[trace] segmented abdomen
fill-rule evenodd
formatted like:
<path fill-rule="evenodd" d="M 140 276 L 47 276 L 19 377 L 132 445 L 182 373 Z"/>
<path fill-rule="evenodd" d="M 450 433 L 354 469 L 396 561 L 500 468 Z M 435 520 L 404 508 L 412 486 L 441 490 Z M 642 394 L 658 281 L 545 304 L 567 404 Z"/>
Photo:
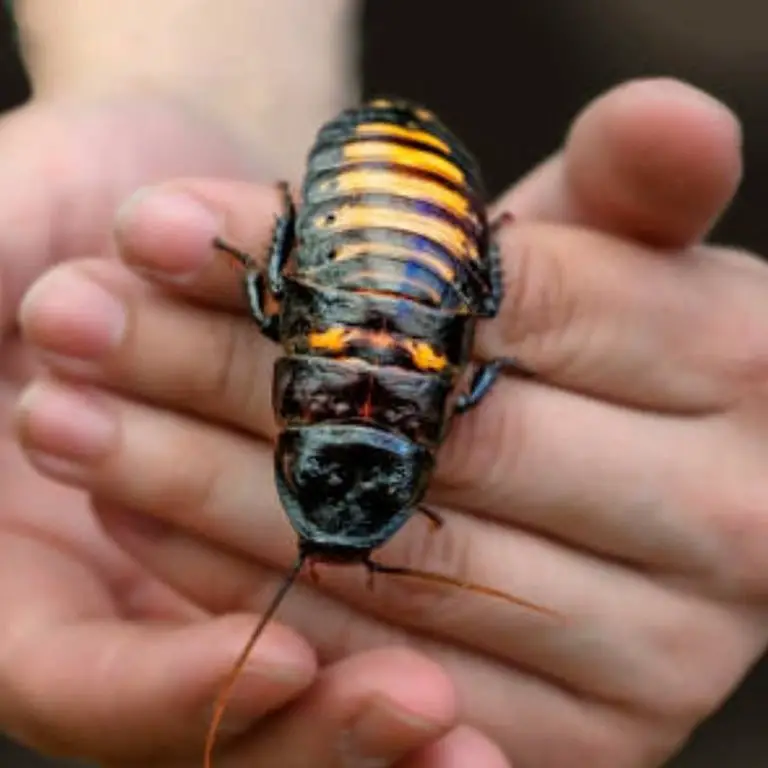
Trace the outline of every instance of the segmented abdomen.
<path fill-rule="evenodd" d="M 489 288 L 488 228 L 479 170 L 463 146 L 432 114 L 416 106 L 379 100 L 341 114 L 322 128 L 309 155 L 296 230 L 297 242 L 288 267 L 281 319 L 281 334 L 286 356 L 277 365 L 273 398 L 281 427 L 304 427 L 321 423 L 360 423 L 402 435 L 432 450 L 440 444 L 447 428 L 452 399 L 468 358 L 475 315 Z"/>
<path fill-rule="evenodd" d="M 298 273 L 319 284 L 355 291 L 387 294 L 443 310 L 471 313 L 479 294 L 486 268 L 487 223 L 478 168 L 461 144 L 430 112 L 415 106 L 379 100 L 345 112 L 322 128 L 310 153 L 297 232 L 301 246 L 295 267 Z"/>

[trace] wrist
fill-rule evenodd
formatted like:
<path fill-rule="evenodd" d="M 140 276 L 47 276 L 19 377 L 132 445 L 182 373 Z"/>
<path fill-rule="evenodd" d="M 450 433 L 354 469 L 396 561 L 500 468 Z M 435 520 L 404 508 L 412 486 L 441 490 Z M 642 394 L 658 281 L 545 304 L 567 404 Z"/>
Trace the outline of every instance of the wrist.
<path fill-rule="evenodd" d="M 154 0 L 151 15 L 145 5 L 129 0 L 59 0 L 16 0 L 14 6 L 21 48 L 35 97 L 42 100 L 167 97 L 182 101 L 216 119 L 255 152 L 269 152 L 280 173 L 295 177 L 300 172 L 306 149 L 320 122 L 357 98 L 358 30 L 359 0 L 330 0 L 308 4 L 303 0 L 231 0 L 226 4 L 213 0 Z"/>

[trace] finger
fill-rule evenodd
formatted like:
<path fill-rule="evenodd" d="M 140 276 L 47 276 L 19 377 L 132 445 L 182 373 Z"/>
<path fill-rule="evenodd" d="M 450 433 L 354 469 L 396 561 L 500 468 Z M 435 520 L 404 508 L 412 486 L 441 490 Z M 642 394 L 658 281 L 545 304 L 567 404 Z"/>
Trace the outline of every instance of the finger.
<path fill-rule="evenodd" d="M 221 181 L 201 178 L 176 180 L 138 191 L 121 206 L 116 219 L 116 237 L 122 259 L 132 269 L 177 293 L 220 308 L 245 308 L 240 265 L 234 263 L 231 257 L 212 248 L 214 237 L 220 237 L 252 255 L 257 262 L 262 262 L 280 206 L 280 195 L 275 186 L 249 184 L 242 182 Z"/>
<path fill-rule="evenodd" d="M 679 249 L 705 236 L 729 204 L 739 184 L 742 172 L 740 123 L 734 114 L 714 98 L 687 84 L 667 78 L 655 78 L 624 83 L 597 98 L 580 113 L 572 125 L 563 149 L 528 175 L 494 205 L 495 210 L 508 210 L 521 218 L 582 225 L 664 248 Z"/>
<path fill-rule="evenodd" d="M 174 177 L 180 173 L 223 174 L 235 177 L 251 172 L 239 151 L 207 126 L 193 123 L 190 116 L 169 105 L 112 101 L 94 109 L 29 107 L 7 115 L 0 125 L 0 148 L 4 170 L 0 185 L 2 241 L 0 245 L 0 337 L 13 323 L 19 300 L 28 287 L 50 264 L 82 254 L 108 253 L 113 250 L 110 223 L 116 206 L 139 185 Z M 31 222 L 31 226 L 18 226 L 16 222 Z"/>
<path fill-rule="evenodd" d="M 567 687 L 612 700 L 654 701 L 669 669 L 651 664 L 655 657 L 633 651 L 646 633 L 647 612 L 636 609 L 642 604 L 655 618 L 676 627 L 683 623 L 694 627 L 706 612 L 709 626 L 720 629 L 725 619 L 705 601 L 674 592 L 638 573 L 599 560 L 527 532 L 449 512 L 445 529 L 430 535 L 428 526 L 414 521 L 381 554 L 386 564 L 420 568 L 505 591 L 558 613 L 566 623 L 504 602 L 463 594 L 462 622 L 456 622 L 454 611 L 459 591 L 407 579 L 379 577 L 373 596 L 360 569 L 333 569 L 323 578 L 322 587 L 401 626 L 432 633 L 502 658 L 520 654 L 529 669 L 542 669 Z M 78 456 L 77 470 L 41 459 L 40 452 L 55 445 L 83 450 L 69 421 L 87 423 L 76 411 L 77 394 L 61 392 L 53 414 L 38 387 L 36 404 L 28 398 L 21 436 L 36 466 L 58 479 L 81 484 L 101 498 L 176 525 L 190 533 L 281 569 L 295 557 L 295 542 L 273 491 L 273 465 L 270 446 L 243 439 L 231 439 L 210 427 L 113 399 L 103 405 L 116 419 L 113 443 L 97 455 Z M 589 615 L 590 632 L 600 631 L 587 645 L 579 641 L 583 627 L 568 618 Z M 696 658 L 688 648 L 684 659 L 675 659 L 678 673 Z M 734 647 L 731 657 L 742 659 L 753 647 Z M 209 581 L 211 568 L 188 568 L 199 572 Z M 569 637 L 577 651 L 569 653 Z M 509 616 L 499 625 L 499 614 Z"/>
<path fill-rule="evenodd" d="M 84 574 L 84 566 L 55 544 L 28 539 L 24 534 L 6 534 L 0 538 L 0 601 L 5 609 L 4 618 L 14 628 L 5 634 L 0 656 L 0 717 L 7 732 L 47 753 L 111 762 L 196 753 L 200 748 L 216 690 L 252 628 L 253 618 L 237 616 L 219 620 L 188 623 L 160 621 L 134 625 L 105 611 L 97 591 Z M 316 670 L 312 650 L 294 632 L 275 623 L 256 650 L 240 683 L 229 715 L 243 732 L 266 714 L 289 702 L 311 683 Z M 61 589 L 74 592 L 69 604 L 82 607 L 81 614 L 62 613 Z M 40 568 L 40 561 L 48 563 L 48 570 Z"/>
<path fill-rule="evenodd" d="M 764 470 L 760 458 L 736 436 L 727 419 L 674 419 L 630 410 L 563 391 L 507 380 L 500 382 L 486 405 L 470 418 L 458 420 L 439 458 L 429 502 L 447 505 L 544 535 L 646 572 L 687 577 L 720 590 L 726 589 L 722 569 L 727 569 L 728 594 L 733 596 L 747 587 L 734 573 L 736 536 L 726 530 L 732 525 L 739 528 L 733 517 L 733 488 L 739 488 L 739 498 L 758 499 Z M 721 476 L 728 480 L 705 499 L 700 495 L 701 479 Z M 717 510 L 731 509 L 729 524 Z"/>
<path fill-rule="evenodd" d="M 130 394 L 131 396 L 267 435 L 275 429 L 270 400 L 262 394 L 269 391 L 273 365 L 278 349 L 263 337 L 248 318 L 214 310 L 204 310 L 161 293 L 137 289 L 136 282 L 102 259 L 74 261 L 51 270 L 34 285 L 21 305 L 20 320 L 25 340 L 34 346 L 53 371 Z"/>
<path fill-rule="evenodd" d="M 311 690 L 299 701 L 270 721 L 269 726 L 249 739 L 241 740 L 238 748 L 219 761 L 220 767 L 247 765 L 279 765 L 284 768 L 355 766 L 374 761 L 382 765 L 391 765 L 402 757 L 444 735 L 454 722 L 456 704 L 451 682 L 437 664 L 411 650 L 391 648 L 366 652 L 338 662 L 325 670 Z"/>
<path fill-rule="evenodd" d="M 731 252 L 730 258 L 713 258 L 713 251 L 698 246 L 673 260 L 661 258 L 660 252 L 595 232 L 556 225 L 523 223 L 503 229 L 500 238 L 506 277 L 506 296 L 498 318 L 478 329 L 477 350 L 483 358 L 516 357 L 545 382 L 632 406 L 678 413 L 705 413 L 725 410 L 760 382 L 767 350 L 757 330 L 766 323 L 764 295 L 768 287 L 768 269 L 756 260 Z"/>

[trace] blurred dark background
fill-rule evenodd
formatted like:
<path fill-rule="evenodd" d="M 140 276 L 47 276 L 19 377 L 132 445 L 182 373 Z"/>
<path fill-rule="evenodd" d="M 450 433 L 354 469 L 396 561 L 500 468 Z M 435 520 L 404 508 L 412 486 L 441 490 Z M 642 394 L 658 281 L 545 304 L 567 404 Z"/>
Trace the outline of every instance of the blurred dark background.
<path fill-rule="evenodd" d="M 686 79 L 724 101 L 741 116 L 745 130 L 746 175 L 737 200 L 714 234 L 719 239 L 768 255 L 768 144 L 764 140 L 768 123 L 768 4 L 763 0 L 680 0 L 664 3 L 654 0 L 548 0 L 537 3 L 503 3 L 498 0 L 423 2 L 388 0 L 367 5 L 364 24 L 364 84 L 368 93 L 395 93 L 427 103 L 463 137 L 482 163 L 491 192 L 498 193 L 559 145 L 573 115 L 589 100 L 619 82 L 635 77 L 666 75 Z M 686 750 L 669 764 L 669 768 L 763 768 L 768 765 L 768 740 L 762 718 L 768 698 L 768 664 L 759 665 L 723 709 L 696 733 Z M 0 35 L 0 110 L 24 102 L 28 92 L 23 69 L 15 56 L 8 21 L 3 19 Z M 0 765 L 12 768 L 52 768 L 52 763 L 0 739 Z"/>

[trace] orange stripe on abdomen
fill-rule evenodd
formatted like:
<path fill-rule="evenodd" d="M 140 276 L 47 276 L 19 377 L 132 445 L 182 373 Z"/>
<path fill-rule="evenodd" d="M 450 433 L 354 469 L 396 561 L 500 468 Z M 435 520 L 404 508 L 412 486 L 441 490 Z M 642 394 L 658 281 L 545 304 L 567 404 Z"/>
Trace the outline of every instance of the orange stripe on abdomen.
<path fill-rule="evenodd" d="M 322 214 L 313 219 L 312 225 L 320 231 L 335 233 L 353 230 L 364 230 L 368 228 L 384 228 L 403 231 L 426 238 L 442 246 L 458 260 L 466 259 L 477 260 L 479 256 L 477 243 L 459 227 L 446 220 L 434 216 L 381 206 L 369 206 L 354 204 L 343 204 L 330 214 Z"/>
<path fill-rule="evenodd" d="M 435 148 L 446 154 L 450 154 L 450 147 L 442 140 L 424 130 L 406 127 L 384 122 L 371 122 L 369 123 L 362 123 L 357 126 L 355 131 L 358 136 L 392 137 L 425 144 Z"/>
<path fill-rule="evenodd" d="M 323 331 L 311 332 L 306 339 L 311 350 L 346 359 L 350 354 L 350 348 L 353 344 L 364 345 L 371 349 L 388 350 L 396 349 L 401 350 L 407 354 L 416 370 L 423 372 L 439 372 L 445 370 L 448 365 L 448 358 L 427 341 L 397 338 L 385 332 L 339 326 L 335 326 Z"/>
<path fill-rule="evenodd" d="M 322 192 L 337 191 L 343 194 L 391 194 L 417 201 L 424 200 L 442 208 L 458 218 L 463 219 L 477 227 L 479 222 L 467 196 L 434 180 L 412 176 L 392 170 L 359 168 L 355 167 L 342 170 L 335 178 L 320 183 L 318 188 Z"/>
<path fill-rule="evenodd" d="M 394 142 L 380 141 L 359 141 L 345 144 L 342 149 L 342 161 L 353 163 L 362 161 L 377 162 L 385 162 L 435 174 L 444 178 L 456 185 L 461 185 L 465 183 L 465 177 L 463 171 L 454 163 L 448 159 L 432 152 L 403 146 Z"/>

